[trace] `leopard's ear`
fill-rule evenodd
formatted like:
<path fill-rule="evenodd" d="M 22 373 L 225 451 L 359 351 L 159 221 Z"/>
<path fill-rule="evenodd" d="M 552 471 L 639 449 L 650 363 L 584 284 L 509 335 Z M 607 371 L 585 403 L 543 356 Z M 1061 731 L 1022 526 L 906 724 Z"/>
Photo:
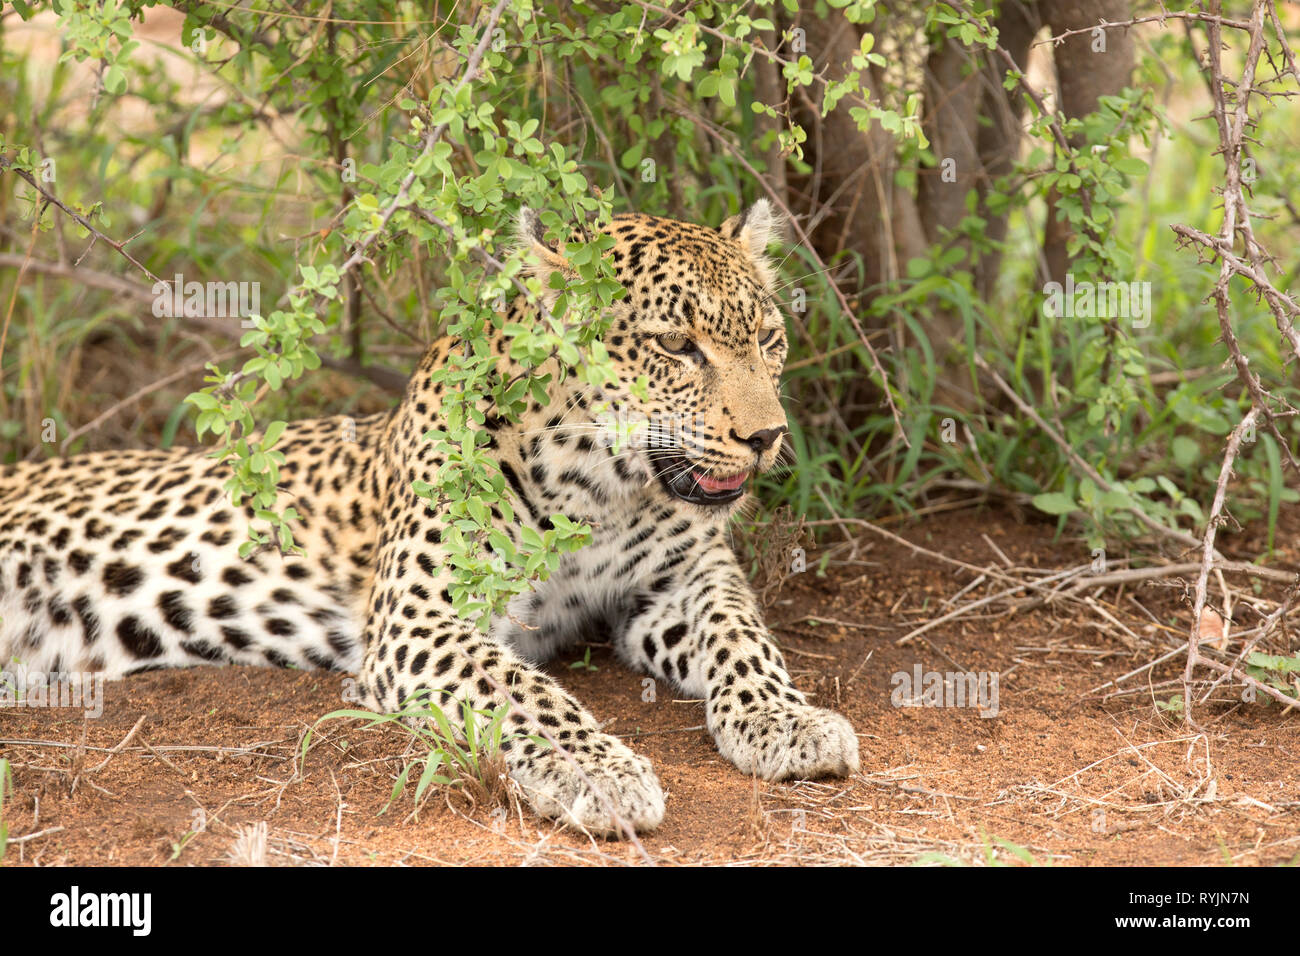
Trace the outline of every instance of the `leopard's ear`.
<path fill-rule="evenodd" d="M 525 206 L 520 208 L 519 217 L 516 221 L 516 232 L 520 245 L 529 254 L 528 273 L 541 281 L 547 307 L 559 297 L 559 290 L 551 286 L 551 277 L 557 272 L 568 278 L 577 277 L 575 270 L 553 242 L 547 242 L 546 229 L 536 211 Z"/>
<path fill-rule="evenodd" d="M 558 271 L 567 274 L 572 274 L 572 267 L 553 243 L 547 241 L 545 237 L 545 228 L 536 212 L 527 206 L 521 207 L 517 220 L 517 235 L 522 247 L 529 252 L 538 265 L 532 268 L 532 274 L 536 275 L 546 285 L 551 273 Z"/>
<path fill-rule="evenodd" d="M 783 240 L 787 223 L 785 215 L 776 210 L 767 199 L 760 199 L 737 215 L 727 219 L 718 229 L 723 236 L 736 242 L 754 263 L 763 277 L 770 283 L 772 279 L 772 270 L 766 255 L 767 247 L 774 242 Z"/>

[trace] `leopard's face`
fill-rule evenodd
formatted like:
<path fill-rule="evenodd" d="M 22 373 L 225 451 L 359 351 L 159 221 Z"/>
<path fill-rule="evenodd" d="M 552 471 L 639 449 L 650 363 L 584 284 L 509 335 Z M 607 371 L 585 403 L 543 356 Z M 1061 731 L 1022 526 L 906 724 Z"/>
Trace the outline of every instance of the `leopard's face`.
<path fill-rule="evenodd" d="M 662 494 L 708 509 L 726 508 L 742 498 L 749 477 L 776 464 L 788 424 L 779 399 L 779 378 L 788 349 L 784 319 L 774 296 L 773 274 L 763 252 L 779 226 L 767 202 L 761 202 L 715 229 L 644 215 L 617 216 L 607 230 L 616 242 L 611 254 L 616 273 L 628 294 L 615 305 L 604 341 L 619 377 L 618 399 L 596 414 L 606 424 L 616 454 L 635 456 L 655 477 Z M 642 395 L 632 385 L 643 375 L 648 385 Z"/>

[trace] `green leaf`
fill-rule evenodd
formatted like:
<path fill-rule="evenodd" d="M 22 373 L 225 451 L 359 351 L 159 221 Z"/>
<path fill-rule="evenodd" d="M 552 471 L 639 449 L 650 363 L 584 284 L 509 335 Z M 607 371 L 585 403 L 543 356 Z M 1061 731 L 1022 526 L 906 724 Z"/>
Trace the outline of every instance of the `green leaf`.
<path fill-rule="evenodd" d="M 283 421 L 274 421 L 267 426 L 263 436 L 262 446 L 266 449 L 272 448 L 277 442 L 287 426 L 287 423 Z"/>
<path fill-rule="evenodd" d="M 1186 436 L 1178 435 L 1171 440 L 1170 450 L 1175 462 L 1183 469 L 1189 469 L 1195 465 L 1200 457 L 1200 446 L 1196 441 Z"/>
<path fill-rule="evenodd" d="M 1149 168 L 1146 162 L 1136 157 L 1125 157 L 1114 162 L 1113 168 L 1122 173 L 1132 176 L 1141 176 L 1146 174 Z"/>
<path fill-rule="evenodd" d="M 1080 509 L 1069 495 L 1059 493 L 1045 493 L 1034 496 L 1032 503 L 1040 510 L 1048 514 L 1057 515 L 1069 514 Z"/>
<path fill-rule="evenodd" d="M 121 93 L 125 89 L 126 83 L 125 73 L 120 66 L 113 64 L 104 71 L 103 78 L 104 87 L 107 92 L 114 95 Z"/>

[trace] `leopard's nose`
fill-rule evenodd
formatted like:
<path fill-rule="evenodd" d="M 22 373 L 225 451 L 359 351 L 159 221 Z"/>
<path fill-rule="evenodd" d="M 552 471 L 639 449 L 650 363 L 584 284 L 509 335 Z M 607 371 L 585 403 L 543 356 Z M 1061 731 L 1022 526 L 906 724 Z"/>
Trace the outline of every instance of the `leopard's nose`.
<path fill-rule="evenodd" d="M 767 428 L 756 431 L 747 437 L 742 437 L 736 433 L 734 428 L 731 432 L 731 437 L 736 440 L 749 445 L 756 454 L 761 454 L 772 447 L 788 429 L 785 425 L 777 428 Z"/>

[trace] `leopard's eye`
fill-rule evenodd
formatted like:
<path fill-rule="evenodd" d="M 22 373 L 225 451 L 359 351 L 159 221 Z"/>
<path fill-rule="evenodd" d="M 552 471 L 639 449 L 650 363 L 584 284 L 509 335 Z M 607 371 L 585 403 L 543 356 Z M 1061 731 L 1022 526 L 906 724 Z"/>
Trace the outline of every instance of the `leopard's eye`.
<path fill-rule="evenodd" d="M 695 350 L 695 344 L 687 337 L 677 333 L 667 333 L 657 337 L 658 344 L 666 351 L 672 354 L 686 354 Z"/>
<path fill-rule="evenodd" d="M 764 348 L 773 342 L 779 330 L 776 328 L 770 328 L 768 329 L 761 329 L 759 333 L 758 342 L 760 348 Z"/>

